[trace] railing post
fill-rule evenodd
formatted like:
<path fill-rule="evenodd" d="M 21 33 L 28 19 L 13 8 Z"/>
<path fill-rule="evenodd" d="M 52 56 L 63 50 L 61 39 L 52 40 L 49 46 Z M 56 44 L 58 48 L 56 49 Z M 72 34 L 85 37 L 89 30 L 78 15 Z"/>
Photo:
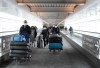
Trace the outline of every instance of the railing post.
<path fill-rule="evenodd" d="M 100 38 L 99 40 L 99 60 L 100 58 Z"/>
<path fill-rule="evenodd" d="M 1 53 L 2 55 L 3 45 L 3 41 L 1 36 Z"/>

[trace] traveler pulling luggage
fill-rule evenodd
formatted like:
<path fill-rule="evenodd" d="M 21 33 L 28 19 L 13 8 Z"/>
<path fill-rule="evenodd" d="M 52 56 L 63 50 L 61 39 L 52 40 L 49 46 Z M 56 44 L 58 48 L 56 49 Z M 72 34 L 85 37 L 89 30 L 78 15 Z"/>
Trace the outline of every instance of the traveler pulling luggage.
<path fill-rule="evenodd" d="M 31 34 L 31 29 L 29 25 L 28 24 L 27 20 L 24 20 L 24 22 L 22 26 L 20 28 L 19 33 L 20 35 L 24 35 L 26 39 L 27 42 L 29 42 L 29 38 Z"/>
<path fill-rule="evenodd" d="M 12 36 L 11 37 L 10 50 L 10 57 L 13 59 L 18 61 L 19 63 L 22 59 L 25 60 L 30 60 L 31 56 L 30 47 L 27 43 L 26 39 L 24 35 L 14 35 Z"/>
<path fill-rule="evenodd" d="M 52 34 L 51 36 L 50 34 L 49 41 L 49 48 L 50 52 L 51 50 L 55 51 L 56 50 L 60 51 L 63 50 L 62 45 L 63 47 L 62 40 L 61 36 L 56 34 Z"/>
<path fill-rule="evenodd" d="M 30 41 L 31 29 L 29 25 L 28 24 L 27 19 L 26 21 L 25 19 L 23 24 L 20 28 L 19 33 L 20 35 L 24 35 L 26 39 L 26 41 L 30 46 L 31 49 L 32 47 L 32 45 L 30 45 Z"/>
<path fill-rule="evenodd" d="M 49 31 L 47 27 L 45 26 L 43 26 L 43 29 L 41 33 L 43 36 L 44 47 L 46 47 L 48 45 L 48 41 Z"/>

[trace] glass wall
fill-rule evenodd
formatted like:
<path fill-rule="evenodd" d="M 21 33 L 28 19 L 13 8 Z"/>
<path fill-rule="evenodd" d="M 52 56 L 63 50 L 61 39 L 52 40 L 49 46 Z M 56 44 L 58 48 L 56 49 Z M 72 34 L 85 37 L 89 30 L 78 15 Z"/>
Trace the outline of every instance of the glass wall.
<path fill-rule="evenodd" d="M 65 25 L 69 28 L 71 26 L 72 26 L 74 30 L 78 30 L 87 31 L 100 33 L 100 25 L 99 27 L 100 23 L 100 0 L 98 3 L 92 4 L 90 4 L 92 5 L 87 8 L 83 9 L 75 14 L 74 14 L 69 18 L 65 20 Z"/>
<path fill-rule="evenodd" d="M 31 12 L 27 9 L 25 9 L 17 5 L 16 0 L 11 1 L 13 0 L 0 0 L 0 32 L 5 32 L 8 31 L 6 32 L 11 31 L 15 31 L 19 30 L 20 26 L 22 25 L 24 20 L 26 19 L 27 20 L 29 25 L 32 26 L 33 25 L 34 26 L 38 26 L 36 27 L 42 28 L 42 24 L 43 24 L 41 19 L 39 18 L 35 15 L 30 13 Z M 10 33 L 14 33 L 15 32 L 10 32 Z M 27 8 L 29 7 L 24 7 Z M 5 33 L 8 34 L 9 34 L 9 33 Z M 1 37 L 1 33 L 0 34 Z"/>
<path fill-rule="evenodd" d="M 11 15 L 1 12 L 0 13 L 0 36 L 9 35 L 17 32 L 18 34 L 18 29 L 19 31 L 21 24 L 22 26 L 22 19 L 21 21 L 18 17 Z M 14 31 L 15 31 L 15 32 L 14 33 Z"/>

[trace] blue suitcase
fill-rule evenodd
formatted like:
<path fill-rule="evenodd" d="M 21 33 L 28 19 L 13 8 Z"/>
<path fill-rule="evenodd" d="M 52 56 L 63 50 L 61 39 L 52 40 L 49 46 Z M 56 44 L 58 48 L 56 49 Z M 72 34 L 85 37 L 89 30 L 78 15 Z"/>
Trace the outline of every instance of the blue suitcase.
<path fill-rule="evenodd" d="M 11 42 L 19 42 L 26 41 L 25 36 L 23 35 L 12 35 L 11 38 Z"/>
<path fill-rule="evenodd" d="M 63 50 L 62 46 L 64 45 L 61 43 L 49 43 L 49 48 L 50 52 L 52 50 Z"/>

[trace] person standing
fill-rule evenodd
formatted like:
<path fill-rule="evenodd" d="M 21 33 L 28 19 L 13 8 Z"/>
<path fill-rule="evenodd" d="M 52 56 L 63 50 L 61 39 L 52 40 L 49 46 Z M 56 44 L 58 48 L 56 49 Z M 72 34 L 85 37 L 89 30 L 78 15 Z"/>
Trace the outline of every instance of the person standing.
<path fill-rule="evenodd" d="M 70 25 L 69 32 L 70 30 L 70 32 L 71 37 L 73 33 L 73 29 Z"/>
<path fill-rule="evenodd" d="M 27 20 L 24 20 L 24 26 L 23 24 L 20 28 L 19 34 L 24 35 L 26 39 L 26 41 L 29 41 L 29 37 L 31 33 L 31 31 L 30 27 L 27 23 Z"/>
<path fill-rule="evenodd" d="M 35 27 L 36 26 L 31 26 L 31 31 L 30 40 L 32 44 L 32 46 L 35 41 L 37 35 L 37 31 Z M 35 48 L 35 43 L 34 46 Z"/>
<path fill-rule="evenodd" d="M 45 48 L 48 43 L 49 31 L 47 27 L 45 26 L 44 26 L 42 31 L 41 33 L 43 36 L 44 46 Z"/>

